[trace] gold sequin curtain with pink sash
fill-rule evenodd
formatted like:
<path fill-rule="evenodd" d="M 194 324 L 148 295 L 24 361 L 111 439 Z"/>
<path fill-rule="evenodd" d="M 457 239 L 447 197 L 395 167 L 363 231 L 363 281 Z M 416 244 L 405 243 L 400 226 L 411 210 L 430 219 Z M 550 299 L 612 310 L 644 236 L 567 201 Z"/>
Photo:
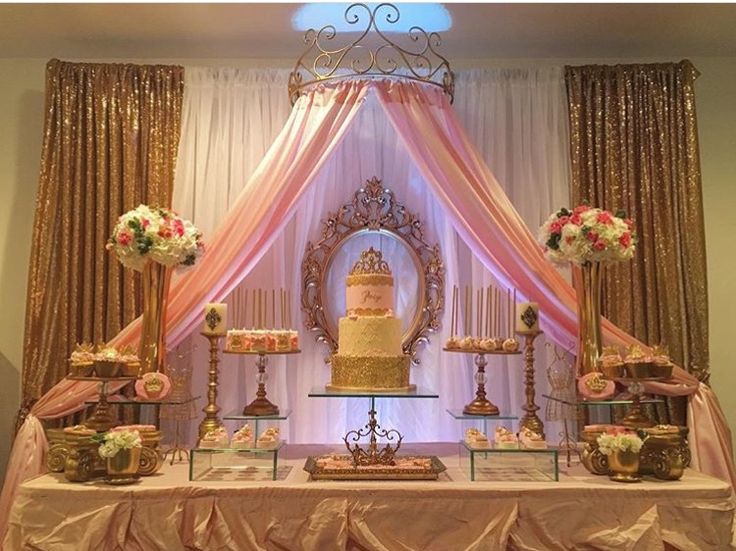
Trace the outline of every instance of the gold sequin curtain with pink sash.
<path fill-rule="evenodd" d="M 575 204 L 585 201 L 609 209 L 624 208 L 635 221 L 639 239 L 634 261 L 606 266 L 602 284 L 602 314 L 628 333 L 649 344 L 665 343 L 674 360 L 702 380 L 707 380 L 709 366 L 707 285 L 704 228 L 694 83 L 698 73 L 691 63 L 685 60 L 680 63 L 565 67 L 569 107 L 573 199 Z M 683 400 L 669 400 L 666 408 L 657 408 L 660 420 L 685 424 L 685 405 Z"/>
<path fill-rule="evenodd" d="M 75 63 L 51 60 L 46 67 L 46 101 L 44 133 L 29 272 L 22 385 L 23 411 L 67 374 L 68 358 L 76 341 L 100 342 L 109 340 L 142 312 L 140 277 L 122 266 L 104 247 L 118 216 L 141 203 L 166 206 L 170 204 L 180 129 L 184 70 L 181 66 Z"/>

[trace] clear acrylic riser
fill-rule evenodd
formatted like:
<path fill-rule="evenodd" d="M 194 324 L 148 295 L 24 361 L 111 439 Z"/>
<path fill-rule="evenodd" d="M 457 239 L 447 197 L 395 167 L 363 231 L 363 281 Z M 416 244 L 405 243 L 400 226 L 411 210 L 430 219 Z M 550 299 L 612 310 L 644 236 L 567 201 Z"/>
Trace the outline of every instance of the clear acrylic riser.
<path fill-rule="evenodd" d="M 214 482 L 219 481 L 244 481 L 277 480 L 279 475 L 278 460 L 279 452 L 286 442 L 281 441 L 275 448 L 262 448 L 254 447 L 246 449 L 224 448 L 195 448 L 190 451 L 190 457 L 189 480 Z"/>
<path fill-rule="evenodd" d="M 255 437 L 258 437 L 265 429 L 278 426 L 281 421 L 287 420 L 291 413 L 291 409 L 282 409 L 280 413 L 275 415 L 265 415 L 258 416 L 242 414 L 242 410 L 235 410 L 223 416 L 223 421 L 238 421 L 239 423 L 235 424 L 236 430 L 246 423 L 251 424 Z"/>
<path fill-rule="evenodd" d="M 489 436 L 488 429 L 490 423 L 494 429 L 497 425 L 502 425 L 510 429 L 514 422 L 518 421 L 518 417 L 510 415 L 477 415 L 465 414 L 462 409 L 447 409 L 446 412 L 452 417 L 461 422 L 461 430 L 463 437 L 467 428 L 476 428 L 480 430 L 485 434 Z"/>
<path fill-rule="evenodd" d="M 465 441 L 461 441 L 459 445 L 460 451 L 460 465 L 471 481 L 492 481 L 496 482 L 515 481 L 546 482 L 559 480 L 558 451 L 554 449 L 496 449 L 491 443 L 489 448 L 471 448 Z"/>

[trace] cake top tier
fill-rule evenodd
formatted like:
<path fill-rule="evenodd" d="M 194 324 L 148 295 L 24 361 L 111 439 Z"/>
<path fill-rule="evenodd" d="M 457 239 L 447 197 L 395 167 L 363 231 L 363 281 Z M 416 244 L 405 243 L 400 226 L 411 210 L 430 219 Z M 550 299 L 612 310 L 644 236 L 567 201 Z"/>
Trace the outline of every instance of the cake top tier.
<path fill-rule="evenodd" d="M 376 285 L 393 285 L 393 279 L 390 267 L 387 262 L 383 260 L 382 253 L 372 247 L 362 252 L 360 258 L 354 265 L 347 278 L 347 286 L 371 284 Z"/>

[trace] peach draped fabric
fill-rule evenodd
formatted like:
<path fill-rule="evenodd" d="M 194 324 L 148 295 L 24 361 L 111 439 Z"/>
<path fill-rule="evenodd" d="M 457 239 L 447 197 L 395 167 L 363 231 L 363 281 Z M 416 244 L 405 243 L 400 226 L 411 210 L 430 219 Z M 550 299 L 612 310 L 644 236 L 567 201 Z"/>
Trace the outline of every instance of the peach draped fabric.
<path fill-rule="evenodd" d="M 356 82 L 314 92 L 300 99 L 294 108 L 288 121 L 217 232 L 208 242 L 208 251 L 199 264 L 179 278 L 172 285 L 167 320 L 170 342 L 182 339 L 197 322 L 204 305 L 211 300 L 219 300 L 227 295 L 257 262 L 288 219 L 294 205 L 340 141 L 358 110 L 368 87 Z M 62 380 L 35 404 L 15 439 L 0 500 L 0 542 L 6 529 L 8 513 L 21 481 L 45 471 L 44 458 L 47 446 L 43 428 L 39 420 L 63 417 L 79 410 L 97 394 L 95 384 Z M 117 345 L 137 343 L 140 332 L 140 317 L 111 341 Z"/>
<path fill-rule="evenodd" d="M 144 478 L 139 485 L 114 488 L 100 484 L 68 485 L 59 474 L 44 475 L 23 485 L 12 510 L 6 545 L 10 549 L 193 550 L 432 550 L 527 550 L 596 549 L 718 551 L 731 548 L 734 506 L 728 484 L 688 469 L 681 481 L 667 484 L 652 480 L 632 485 L 617 484 L 606 477 L 592 477 L 580 465 L 561 474 L 560 481 L 468 481 L 467 473 L 457 463 L 457 443 L 413 444 L 419 452 L 438 454 L 448 470 L 438 481 L 331 481 L 311 482 L 302 468 L 307 455 L 328 453 L 340 447 L 289 445 L 279 462 L 284 478 L 277 481 L 188 481 L 186 464 L 166 465 L 158 476 Z"/>
<path fill-rule="evenodd" d="M 453 219 L 456 230 L 466 241 L 477 256 L 494 272 L 500 271 L 526 298 L 540 303 L 544 329 L 554 340 L 567 346 L 574 342 L 577 333 L 576 300 L 574 289 L 543 256 L 542 250 L 483 161 L 459 122 L 447 99 L 441 91 L 413 83 L 383 81 L 375 86 L 380 101 L 409 154 Z M 712 391 L 683 369 L 676 367 L 672 383 L 647 383 L 647 390 L 670 396 L 690 395 L 688 410 L 693 466 L 734 484 L 736 480 L 730 431 L 718 402 Z M 620 345 L 643 344 L 604 318 L 602 327 L 605 342 Z"/>
<path fill-rule="evenodd" d="M 343 137 L 368 91 L 373 90 L 415 164 L 453 220 L 456 230 L 491 271 L 520 290 L 522 296 L 540 303 L 546 333 L 565 347 L 574 343 L 577 330 L 575 291 L 543 256 L 542 251 L 463 130 L 446 98 L 440 91 L 404 81 L 355 81 L 317 88 L 298 101 L 286 125 L 210 242 L 208 251 L 198 265 L 173 282 L 167 319 L 170 348 L 190 333 L 199 322 L 204 303 L 223 299 L 250 271 L 291 216 L 294 206 Z M 691 429 L 694 466 L 731 483 L 736 479 L 731 458 L 730 433 L 714 395 L 684 371 L 677 368 L 674 383 L 656 385 L 659 393 L 690 396 Z M 11 503 L 19 482 L 42 471 L 42 447 L 45 440 L 39 423 L 32 418 L 16 440 L 0 510 Z M 638 342 L 609 322 L 604 320 L 605 340 L 623 345 Z M 117 344 L 132 344 L 139 338 L 140 322 L 133 322 L 113 341 Z M 80 407 L 84 399 L 80 396 L 59 396 L 68 410 Z M 34 408 L 36 417 L 47 416 L 47 409 Z M 19 457 L 20 449 L 29 451 L 26 458 Z"/>

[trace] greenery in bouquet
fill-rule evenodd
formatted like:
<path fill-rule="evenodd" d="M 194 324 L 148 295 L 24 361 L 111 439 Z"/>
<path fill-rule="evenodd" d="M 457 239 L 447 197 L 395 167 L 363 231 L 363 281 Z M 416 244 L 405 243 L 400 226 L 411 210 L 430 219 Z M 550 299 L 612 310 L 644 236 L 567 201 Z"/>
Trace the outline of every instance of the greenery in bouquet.
<path fill-rule="evenodd" d="M 130 449 L 142 447 L 142 442 L 138 430 L 114 430 L 103 434 L 94 436 L 91 438 L 99 443 L 98 454 L 104 459 L 115 457 L 120 450 L 125 449 Z"/>
<path fill-rule="evenodd" d="M 124 214 L 118 219 L 106 248 L 113 252 L 124 266 L 141 271 L 149 260 L 171 267 L 192 266 L 205 250 L 201 232 L 189 221 L 182 218 L 169 209 L 142 205 Z"/>
<path fill-rule="evenodd" d="M 630 451 L 638 454 L 643 445 L 643 440 L 635 432 L 624 430 L 618 431 L 606 432 L 597 437 L 598 449 L 605 455 L 610 455 L 617 451 L 622 452 L 626 452 Z"/>
<path fill-rule="evenodd" d="M 580 264 L 596 261 L 621 261 L 631 259 L 635 251 L 636 237 L 632 220 L 627 217 L 625 211 L 619 211 L 614 214 L 605 210 L 584 205 L 580 205 L 571 210 L 563 208 L 551 215 L 540 228 L 538 239 L 544 247 L 546 256 L 551 260 L 558 263 L 569 262 Z"/>

